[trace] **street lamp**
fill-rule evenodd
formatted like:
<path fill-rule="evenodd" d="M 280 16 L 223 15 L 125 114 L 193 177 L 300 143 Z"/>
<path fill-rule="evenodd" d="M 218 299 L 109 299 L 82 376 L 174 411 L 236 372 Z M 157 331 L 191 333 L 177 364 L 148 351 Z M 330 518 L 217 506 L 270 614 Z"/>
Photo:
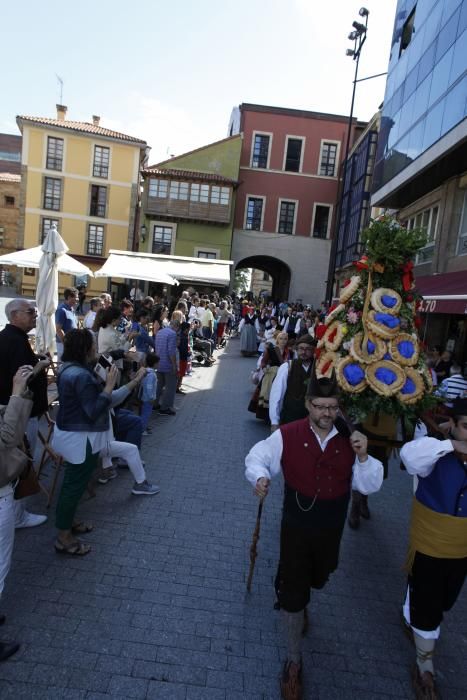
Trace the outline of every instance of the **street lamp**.
<path fill-rule="evenodd" d="M 364 19 L 365 25 L 355 20 L 352 24 L 353 30 L 348 34 L 348 39 L 354 42 L 354 47 L 346 49 L 346 56 L 351 57 L 355 62 L 355 72 L 354 76 L 350 112 L 348 122 L 346 145 L 343 166 L 344 167 L 341 188 L 341 195 L 339 211 L 339 222 L 335 229 L 335 233 L 332 244 L 327 286 L 327 292 L 326 296 L 329 302 L 332 302 L 337 253 L 338 237 L 340 226 L 340 222 L 343 216 L 342 208 L 344 196 L 345 179 L 350 148 L 350 140 L 352 127 L 355 97 L 356 87 L 358 80 L 358 75 L 359 61 L 362 48 L 366 40 L 369 12 L 367 8 L 363 7 L 359 9 L 359 16 Z M 349 206 L 349 197 L 346 205 Z"/>

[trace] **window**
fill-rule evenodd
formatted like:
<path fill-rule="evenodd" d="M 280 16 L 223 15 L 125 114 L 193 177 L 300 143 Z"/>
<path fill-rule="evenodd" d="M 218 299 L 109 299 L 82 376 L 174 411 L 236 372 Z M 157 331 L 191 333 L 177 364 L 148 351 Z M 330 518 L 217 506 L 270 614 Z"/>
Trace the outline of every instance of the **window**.
<path fill-rule="evenodd" d="M 154 197 L 166 199 L 168 194 L 168 180 L 161 180 L 150 178 L 149 183 L 149 197 Z"/>
<path fill-rule="evenodd" d="M 47 149 L 46 168 L 48 169 L 60 171 L 62 170 L 63 162 L 63 151 L 64 143 L 63 139 L 59 138 L 52 137 L 48 137 L 47 142 Z"/>
<path fill-rule="evenodd" d="M 270 277 L 268 273 L 264 272 L 263 273 L 263 281 L 270 281 Z"/>
<path fill-rule="evenodd" d="M 467 254 L 467 193 L 465 193 L 464 196 L 463 208 L 460 222 L 458 248 L 457 253 L 460 255 Z"/>
<path fill-rule="evenodd" d="M 171 199 L 188 200 L 188 196 L 189 184 L 184 182 L 172 181 L 170 183 L 169 198 Z"/>
<path fill-rule="evenodd" d="M 43 208 L 51 210 L 60 210 L 61 198 L 61 187 L 62 183 L 60 179 L 45 177 L 44 182 L 44 203 Z"/>
<path fill-rule="evenodd" d="M 326 142 L 322 142 L 320 161 L 319 175 L 324 176 L 334 177 L 336 173 L 336 161 L 338 145 L 336 143 Z"/>
<path fill-rule="evenodd" d="M 104 226 L 101 225 L 89 224 L 88 229 L 88 233 L 87 254 L 90 255 L 102 256 L 103 252 L 104 232 Z"/>
<path fill-rule="evenodd" d="M 199 201 L 200 195 L 200 185 L 198 184 L 192 184 L 190 190 L 190 201 L 194 201 L 195 202 Z"/>
<path fill-rule="evenodd" d="M 107 189 L 105 186 L 91 185 L 91 192 L 90 209 L 89 216 L 106 217 L 106 209 Z"/>
<path fill-rule="evenodd" d="M 200 190 L 200 202 L 204 203 L 208 203 L 209 201 L 209 185 L 201 185 Z"/>
<path fill-rule="evenodd" d="M 415 262 L 416 265 L 428 262 L 433 259 L 437 229 L 437 225 L 439 209 L 438 205 L 420 212 L 407 220 L 407 226 L 408 230 L 419 228 L 423 229 L 427 235 L 427 243 L 419 252 L 416 257 Z"/>
<path fill-rule="evenodd" d="M 253 144 L 251 164 L 251 167 L 256 168 L 268 168 L 268 163 L 270 137 L 269 135 L 261 134 L 255 134 Z"/>
<path fill-rule="evenodd" d="M 153 233 L 153 237 L 152 254 L 163 254 L 170 255 L 171 251 L 172 241 L 173 235 L 173 231 L 172 227 L 161 226 L 159 225 L 154 225 Z"/>
<path fill-rule="evenodd" d="M 0 151 L 0 160 L 4 160 L 14 162 L 21 162 L 21 154 L 20 152 L 16 152 Z"/>
<path fill-rule="evenodd" d="M 205 251 L 200 251 L 199 249 L 197 256 L 198 258 L 211 259 L 217 259 L 217 253 L 213 252 Z"/>
<path fill-rule="evenodd" d="M 295 202 L 287 201 L 280 201 L 280 209 L 278 227 L 278 232 L 284 234 L 292 235 L 294 232 L 295 208 L 296 206 Z"/>
<path fill-rule="evenodd" d="M 211 195 L 210 200 L 212 204 L 219 204 L 226 207 L 229 203 L 229 188 L 216 186 L 211 186 Z"/>
<path fill-rule="evenodd" d="M 324 239 L 328 238 L 328 230 L 330 219 L 330 211 L 331 207 L 324 205 L 316 205 L 315 207 L 313 227 L 312 235 L 317 238 Z"/>
<path fill-rule="evenodd" d="M 401 36 L 401 40 L 399 58 L 407 48 L 412 40 L 413 35 L 415 31 L 414 24 L 416 7 L 415 6 L 412 12 L 411 12 L 403 26 Z"/>
<path fill-rule="evenodd" d="M 54 218 L 42 218 L 41 224 L 40 241 L 41 245 L 43 243 L 53 223 L 55 223 L 58 229 L 59 224 L 59 220 Z"/>
<path fill-rule="evenodd" d="M 248 197 L 247 203 L 247 207 L 245 229 L 250 230 L 261 230 L 262 226 L 263 198 L 253 197 Z"/>
<path fill-rule="evenodd" d="M 294 138 L 288 137 L 287 142 L 285 163 L 284 170 L 291 172 L 300 172 L 301 168 L 302 139 L 298 138 Z"/>
<path fill-rule="evenodd" d="M 4 206 L 7 207 L 14 207 L 15 203 L 15 197 L 13 196 L 5 195 L 4 200 Z"/>
<path fill-rule="evenodd" d="M 109 172 L 110 149 L 107 147 L 95 146 L 94 154 L 93 173 L 94 177 L 108 178 Z"/>

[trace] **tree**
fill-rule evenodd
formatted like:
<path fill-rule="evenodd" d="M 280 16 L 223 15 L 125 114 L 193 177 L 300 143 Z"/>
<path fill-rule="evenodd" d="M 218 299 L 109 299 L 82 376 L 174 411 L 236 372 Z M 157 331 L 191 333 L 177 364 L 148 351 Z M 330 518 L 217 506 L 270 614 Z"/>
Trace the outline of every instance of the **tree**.
<path fill-rule="evenodd" d="M 249 289 L 251 276 L 248 269 L 239 269 L 235 271 L 233 288 L 234 292 L 238 295 L 245 293 Z"/>

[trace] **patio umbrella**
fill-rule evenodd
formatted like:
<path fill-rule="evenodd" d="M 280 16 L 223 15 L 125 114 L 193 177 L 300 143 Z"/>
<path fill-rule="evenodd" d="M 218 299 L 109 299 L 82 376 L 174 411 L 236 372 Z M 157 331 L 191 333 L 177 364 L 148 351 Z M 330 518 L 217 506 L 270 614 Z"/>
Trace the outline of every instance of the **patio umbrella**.
<path fill-rule="evenodd" d="M 41 247 L 42 255 L 39 265 L 39 273 L 36 297 L 36 302 L 38 310 L 38 316 L 36 330 L 36 352 L 42 353 L 48 351 L 52 354 L 55 350 L 55 314 L 58 304 L 58 259 L 68 251 L 68 247 L 58 231 L 55 223 L 53 223 Z"/>

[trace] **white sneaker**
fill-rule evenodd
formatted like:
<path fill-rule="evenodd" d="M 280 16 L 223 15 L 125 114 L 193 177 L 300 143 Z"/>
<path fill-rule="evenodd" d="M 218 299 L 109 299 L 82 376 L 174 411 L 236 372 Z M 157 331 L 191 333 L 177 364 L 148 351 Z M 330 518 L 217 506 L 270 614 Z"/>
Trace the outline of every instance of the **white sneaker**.
<path fill-rule="evenodd" d="M 21 518 L 15 524 L 16 529 L 35 527 L 40 525 L 46 522 L 48 518 L 44 515 L 34 514 L 24 510 Z"/>

